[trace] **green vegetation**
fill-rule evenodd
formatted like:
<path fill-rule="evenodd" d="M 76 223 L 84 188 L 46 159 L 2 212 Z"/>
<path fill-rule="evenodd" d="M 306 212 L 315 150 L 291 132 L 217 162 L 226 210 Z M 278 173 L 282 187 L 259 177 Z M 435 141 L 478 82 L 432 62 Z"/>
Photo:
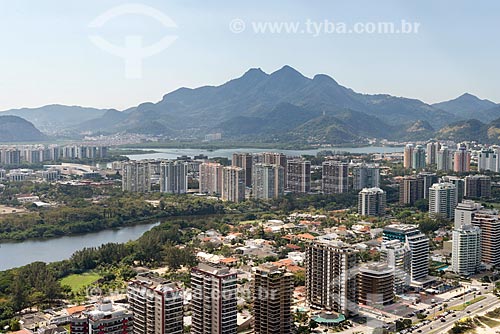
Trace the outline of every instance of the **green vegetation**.
<path fill-rule="evenodd" d="M 478 327 L 480 324 L 477 319 L 471 318 L 464 318 L 466 319 L 462 319 L 459 321 L 455 322 L 454 326 L 450 329 L 448 333 L 453 334 L 460 334 L 465 333 L 469 331 L 471 331 Z"/>
<path fill-rule="evenodd" d="M 449 308 L 451 310 L 458 311 L 462 311 L 466 309 L 469 306 L 485 299 L 486 299 L 486 296 L 480 296 L 473 299 L 462 304 L 457 305 Z"/>
<path fill-rule="evenodd" d="M 93 273 L 85 273 L 81 274 L 74 274 L 64 277 L 60 282 L 62 286 L 69 286 L 73 292 L 77 292 L 83 288 L 90 285 L 95 282 L 102 278 L 99 274 Z"/>

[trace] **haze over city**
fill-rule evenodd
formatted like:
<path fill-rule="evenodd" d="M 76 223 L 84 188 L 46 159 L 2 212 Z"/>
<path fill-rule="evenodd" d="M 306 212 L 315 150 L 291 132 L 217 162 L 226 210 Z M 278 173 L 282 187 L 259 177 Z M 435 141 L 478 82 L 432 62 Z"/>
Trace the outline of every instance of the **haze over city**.
<path fill-rule="evenodd" d="M 489 1 L 478 4 L 467 1 L 421 1 L 414 3 L 395 1 L 317 1 L 314 6 L 300 1 L 255 1 L 247 4 L 224 1 L 209 3 L 194 1 L 141 1 L 142 5 L 154 8 L 170 17 L 177 27 L 167 28 L 150 16 L 130 14 L 117 17 L 98 28 L 89 28 L 89 23 L 104 12 L 125 2 L 121 1 L 97 1 L 73 2 L 20 0 L 0 2 L 2 16 L 0 34 L 4 51 L 0 56 L 2 76 L 0 110 L 24 107 L 36 107 L 53 103 L 94 107 L 124 109 L 146 101 L 156 102 L 166 93 L 184 86 L 193 88 L 205 85 L 219 85 L 243 73 L 250 68 L 259 67 L 268 73 L 288 64 L 310 77 L 318 73 L 327 73 L 343 85 L 365 93 L 383 93 L 420 99 L 428 103 L 449 100 L 466 92 L 500 103 L 497 60 L 500 46 L 495 42 L 499 31 L 499 2 Z M 353 23 L 360 22 L 393 22 L 398 24 L 402 19 L 421 24 L 418 33 L 401 35 L 372 33 L 353 34 L 323 33 L 317 36 L 301 33 L 254 33 L 251 22 L 304 22 L 311 20 L 319 24 L 324 21 Z M 126 79 L 123 74 L 123 60 L 95 46 L 88 37 L 97 33 L 118 46 L 123 44 L 126 35 L 144 36 L 144 45 L 152 44 L 167 34 L 179 37 L 167 49 L 144 60 L 143 76 L 138 79 Z M 240 33 L 230 31 L 230 24 L 235 18 L 246 22 L 246 30 Z"/>

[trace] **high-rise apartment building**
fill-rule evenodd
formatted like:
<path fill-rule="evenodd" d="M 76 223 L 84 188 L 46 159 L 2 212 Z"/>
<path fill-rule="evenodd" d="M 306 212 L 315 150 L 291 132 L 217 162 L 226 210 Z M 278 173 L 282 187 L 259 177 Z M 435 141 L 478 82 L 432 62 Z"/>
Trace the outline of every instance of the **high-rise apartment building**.
<path fill-rule="evenodd" d="M 416 177 L 422 179 L 423 185 L 423 198 L 428 200 L 429 196 L 429 188 L 434 184 L 438 182 L 438 178 L 436 173 L 426 172 L 420 172 Z"/>
<path fill-rule="evenodd" d="M 376 165 L 372 165 L 362 164 L 362 165 L 354 167 L 352 171 L 353 175 L 353 190 L 360 190 L 366 188 L 376 188 L 380 187 L 380 168 Z"/>
<path fill-rule="evenodd" d="M 191 271 L 192 303 L 192 319 L 191 334 L 237 334 L 237 273 L 224 266 L 201 263 Z"/>
<path fill-rule="evenodd" d="M 160 191 L 164 193 L 181 194 L 187 193 L 188 189 L 188 163 L 181 161 L 163 161 L 160 165 Z"/>
<path fill-rule="evenodd" d="M 251 187 L 252 185 L 252 174 L 253 158 L 252 154 L 248 153 L 233 153 L 232 158 L 232 166 L 243 168 L 245 172 L 245 183 L 246 187 Z"/>
<path fill-rule="evenodd" d="M 426 146 L 426 164 L 429 165 L 437 165 L 438 153 L 441 148 L 441 146 L 439 142 L 428 142 Z"/>
<path fill-rule="evenodd" d="M 478 169 L 480 172 L 487 171 L 491 171 L 496 173 L 500 172 L 500 164 L 499 149 L 488 148 L 481 150 L 478 156 Z"/>
<path fill-rule="evenodd" d="M 472 225 L 479 227 L 481 230 L 481 261 L 488 266 L 496 266 L 500 265 L 500 222 L 498 212 L 493 210 L 481 210 L 473 214 Z"/>
<path fill-rule="evenodd" d="M 271 199 L 280 197 L 284 194 L 285 182 L 285 177 L 284 168 L 279 165 L 257 163 L 253 167 L 254 171 L 252 181 L 252 192 L 254 198 L 263 199 Z"/>
<path fill-rule="evenodd" d="M 472 219 L 473 221 L 474 214 L 483 209 L 482 205 L 473 201 L 469 200 L 465 200 L 460 203 L 458 203 L 455 209 L 454 222 L 454 229 L 460 229 L 464 225 L 468 225 L 472 224 Z"/>
<path fill-rule="evenodd" d="M 394 290 L 395 294 L 402 294 L 406 292 L 410 286 L 411 280 L 411 250 L 408 244 L 404 243 L 399 240 L 391 240 L 389 241 L 383 241 L 381 246 L 380 257 L 380 262 L 385 263 L 394 270 Z"/>
<path fill-rule="evenodd" d="M 408 144 L 405 146 L 404 153 L 404 158 L 403 165 L 405 169 L 409 169 L 413 167 L 413 157 L 414 145 L 412 144 Z"/>
<path fill-rule="evenodd" d="M 288 160 L 287 165 L 286 178 L 287 176 L 286 186 L 287 190 L 293 193 L 309 193 L 311 189 L 311 163 L 312 162 L 298 159 Z"/>
<path fill-rule="evenodd" d="M 472 198 L 487 198 L 491 197 L 491 177 L 484 175 L 470 175 L 465 177 L 465 197 Z"/>
<path fill-rule="evenodd" d="M 429 280 L 428 276 L 429 266 L 429 239 L 420 231 L 416 225 L 402 224 L 392 224 L 385 227 L 383 233 L 383 241 L 398 240 L 403 243 L 407 243 L 411 252 L 411 264 L 410 271 L 411 283 L 412 285 L 421 286 L 425 284 Z"/>
<path fill-rule="evenodd" d="M 122 190 L 132 192 L 147 192 L 151 191 L 151 180 L 150 167 L 149 162 L 145 161 L 131 161 L 122 164 Z"/>
<path fill-rule="evenodd" d="M 243 168 L 232 166 L 229 167 L 224 167 L 222 171 L 222 195 L 221 197 L 223 201 L 237 202 L 235 203 L 245 200 L 245 171 Z"/>
<path fill-rule="evenodd" d="M 413 205 L 419 200 L 424 198 L 424 179 L 416 176 L 404 176 L 399 182 L 399 205 Z"/>
<path fill-rule="evenodd" d="M 469 276 L 478 272 L 481 264 L 481 228 L 467 224 L 461 226 L 457 229 L 454 229 L 452 233 L 452 270 L 457 274 L 464 276 Z"/>
<path fill-rule="evenodd" d="M 264 264 L 256 268 L 254 276 L 253 298 L 254 332 L 257 334 L 292 334 L 292 321 L 291 307 L 293 295 L 293 274 L 286 272 L 286 269 L 281 269 L 271 264 Z"/>
<path fill-rule="evenodd" d="M 422 169 L 426 167 L 426 153 L 425 149 L 422 145 L 418 145 L 414 147 L 412 158 L 412 168 L 418 170 Z"/>
<path fill-rule="evenodd" d="M 212 195 L 220 195 L 222 192 L 222 171 L 223 167 L 220 163 L 212 162 L 205 162 L 199 165 L 199 189 L 200 193 L 204 193 Z"/>
<path fill-rule="evenodd" d="M 100 334 L 104 333 L 111 334 L 132 334 L 134 327 L 134 317 L 132 312 L 120 306 L 114 305 L 108 300 L 100 300 L 95 306 L 95 310 L 85 311 L 79 316 L 70 318 L 70 334 Z"/>
<path fill-rule="evenodd" d="M 308 304 L 313 307 L 341 313 L 347 317 L 357 314 L 358 310 L 357 305 L 357 294 L 358 252 L 354 248 L 339 241 L 317 240 L 306 246 L 306 297 Z"/>
<path fill-rule="evenodd" d="M 394 270 L 384 263 L 371 263 L 362 266 L 359 268 L 358 281 L 358 300 L 360 304 L 366 305 L 372 307 L 380 307 L 394 303 L 395 294 L 394 291 Z"/>
<path fill-rule="evenodd" d="M 440 150 L 438 151 L 437 160 L 437 170 L 444 171 L 452 171 L 454 167 L 454 151 L 449 148 L 445 146 L 442 146 Z"/>
<path fill-rule="evenodd" d="M 386 193 L 382 189 L 378 188 L 365 188 L 360 191 L 358 195 L 358 213 L 363 216 L 378 216 L 385 215 L 386 201 Z"/>
<path fill-rule="evenodd" d="M 454 172 L 458 173 L 462 173 L 469 172 L 470 170 L 470 160 L 471 158 L 470 151 L 468 151 L 465 145 L 461 145 L 454 155 Z"/>
<path fill-rule="evenodd" d="M 429 213 L 431 217 L 438 217 L 446 219 L 454 219 L 455 208 L 457 205 L 457 193 L 455 185 L 451 183 L 435 183 L 429 190 Z"/>
<path fill-rule="evenodd" d="M 447 175 L 442 177 L 442 181 L 444 182 L 451 183 L 455 185 L 457 190 L 457 202 L 459 203 L 463 201 L 465 194 L 465 183 L 464 179 L 461 178 L 456 176 L 449 176 Z"/>
<path fill-rule="evenodd" d="M 133 334 L 182 334 L 184 329 L 183 320 L 183 296 L 182 291 L 177 284 L 155 276 L 151 274 L 146 274 L 138 276 L 128 283 L 127 295 L 131 310 L 134 315 L 134 327 Z"/>
<path fill-rule="evenodd" d="M 349 191 L 349 169 L 348 164 L 336 161 L 325 161 L 322 165 L 322 190 L 324 194 L 330 194 L 345 193 Z"/>

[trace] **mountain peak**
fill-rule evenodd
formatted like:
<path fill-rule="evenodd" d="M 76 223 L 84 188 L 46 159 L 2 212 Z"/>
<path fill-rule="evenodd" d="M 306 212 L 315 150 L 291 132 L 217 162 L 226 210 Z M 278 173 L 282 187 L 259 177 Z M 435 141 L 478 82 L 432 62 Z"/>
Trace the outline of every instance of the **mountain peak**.
<path fill-rule="evenodd" d="M 283 66 L 283 67 L 276 71 L 271 74 L 273 76 L 278 76 L 295 77 L 306 78 L 301 73 L 292 67 L 288 65 Z"/>
<path fill-rule="evenodd" d="M 249 77 L 247 76 L 254 77 L 264 77 L 268 75 L 260 68 L 250 68 L 249 70 L 244 73 L 243 77 Z"/>
<path fill-rule="evenodd" d="M 313 81 L 315 81 L 321 83 L 332 83 L 336 85 L 338 85 L 338 83 L 331 77 L 325 74 L 318 74 L 313 77 Z"/>
<path fill-rule="evenodd" d="M 482 100 L 480 99 L 476 96 L 466 92 L 466 93 L 463 94 L 457 98 L 457 100 L 459 99 L 476 100 Z"/>

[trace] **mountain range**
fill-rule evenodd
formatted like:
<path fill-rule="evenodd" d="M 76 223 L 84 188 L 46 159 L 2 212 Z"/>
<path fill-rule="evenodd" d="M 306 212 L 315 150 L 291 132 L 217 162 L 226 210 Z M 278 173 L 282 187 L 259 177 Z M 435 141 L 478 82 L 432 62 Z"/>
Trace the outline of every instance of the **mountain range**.
<path fill-rule="evenodd" d="M 40 132 L 33 124 L 22 118 L 14 116 L 0 116 L 0 142 L 27 142 L 42 141 L 47 139 L 47 136 Z"/>
<path fill-rule="evenodd" d="M 291 142 L 332 143 L 336 144 L 362 142 L 369 138 L 384 138 L 392 140 L 408 140 L 427 139 L 434 136 L 456 137 L 455 130 L 463 131 L 468 122 L 481 133 L 481 137 L 494 140 L 495 136 L 484 135 L 484 131 L 495 132 L 486 124 L 500 118 L 500 105 L 476 97 L 467 93 L 453 100 L 434 104 L 427 104 L 420 100 L 381 94 L 372 95 L 359 93 L 338 83 L 332 78 L 321 73 L 309 79 L 288 65 L 268 75 L 259 68 L 250 69 L 240 77 L 218 86 L 206 86 L 193 89 L 181 88 L 167 94 L 157 103 L 147 102 L 123 111 L 55 105 L 32 109 L 22 109 L 3 111 L 0 115 L 13 115 L 25 118 L 46 133 L 72 133 L 95 132 L 110 133 L 125 132 L 161 135 L 172 138 L 202 138 L 205 134 L 221 132 L 224 138 L 268 142 L 284 141 Z"/>

